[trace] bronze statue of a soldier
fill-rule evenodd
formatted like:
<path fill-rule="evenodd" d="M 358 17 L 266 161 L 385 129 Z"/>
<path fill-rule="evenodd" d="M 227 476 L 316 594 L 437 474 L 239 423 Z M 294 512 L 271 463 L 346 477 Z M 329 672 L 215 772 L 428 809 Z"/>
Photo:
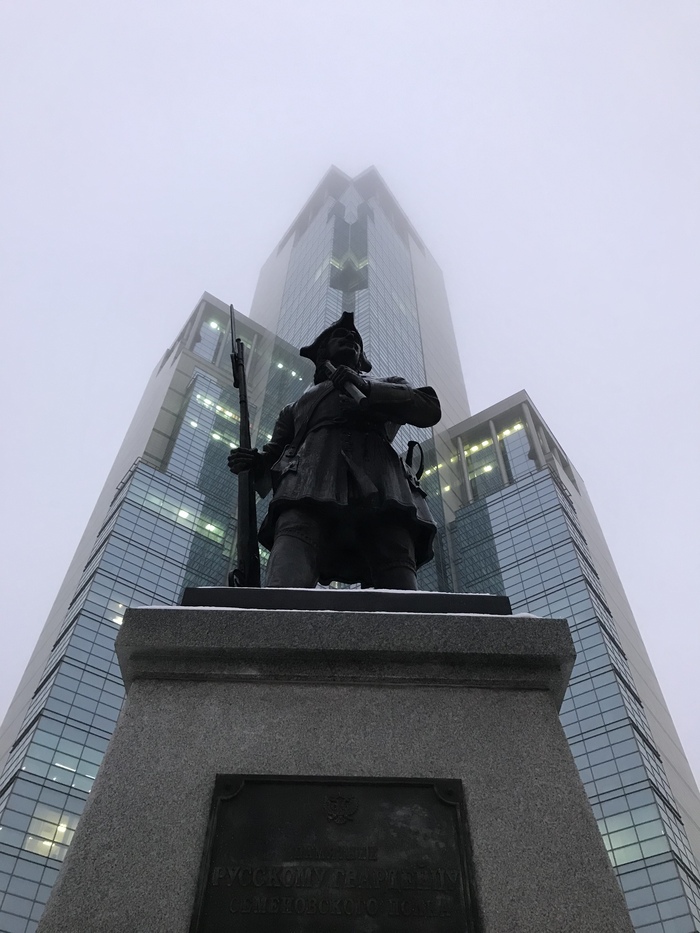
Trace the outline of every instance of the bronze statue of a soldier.
<path fill-rule="evenodd" d="M 267 587 L 310 587 L 333 580 L 386 589 L 417 589 L 416 569 L 431 559 L 435 525 L 415 477 L 390 444 L 403 423 L 425 428 L 438 423 L 441 413 L 439 401 L 432 387 L 413 388 L 400 376 L 371 381 L 362 375 L 372 370 L 351 313 L 346 313 L 299 353 L 316 365 L 315 384 L 297 402 L 282 409 L 270 441 L 261 451 L 240 448 L 229 453 L 228 464 L 233 473 L 252 469 L 259 495 L 274 494 L 258 540 L 271 551 L 266 580 Z"/>

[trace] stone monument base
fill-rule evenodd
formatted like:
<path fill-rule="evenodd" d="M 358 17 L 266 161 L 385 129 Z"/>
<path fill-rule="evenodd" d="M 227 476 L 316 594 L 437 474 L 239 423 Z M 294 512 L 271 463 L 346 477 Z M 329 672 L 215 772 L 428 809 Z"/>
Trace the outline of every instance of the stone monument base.
<path fill-rule="evenodd" d="M 565 621 L 446 614 L 232 609 L 155 608 L 128 610 L 116 645 L 128 693 L 125 706 L 38 933 L 253 933 L 264 931 L 403 933 L 626 933 L 633 928 L 557 716 L 575 655 Z M 208 900 L 216 896 L 228 920 L 207 921 Z"/>

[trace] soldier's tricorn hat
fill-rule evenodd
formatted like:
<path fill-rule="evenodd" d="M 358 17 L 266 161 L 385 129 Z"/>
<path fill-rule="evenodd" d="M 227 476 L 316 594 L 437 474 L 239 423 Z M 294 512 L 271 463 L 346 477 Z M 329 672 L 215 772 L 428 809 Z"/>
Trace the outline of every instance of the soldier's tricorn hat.
<path fill-rule="evenodd" d="M 360 347 L 359 369 L 362 373 L 371 371 L 371 364 L 364 354 L 363 344 L 361 336 L 354 323 L 354 315 L 350 312 L 343 312 L 340 319 L 320 333 L 313 342 L 313 343 L 300 349 L 300 356 L 308 358 L 316 365 L 319 363 L 319 355 L 331 333 L 337 328 L 344 328 L 353 332 L 356 334 Z"/>

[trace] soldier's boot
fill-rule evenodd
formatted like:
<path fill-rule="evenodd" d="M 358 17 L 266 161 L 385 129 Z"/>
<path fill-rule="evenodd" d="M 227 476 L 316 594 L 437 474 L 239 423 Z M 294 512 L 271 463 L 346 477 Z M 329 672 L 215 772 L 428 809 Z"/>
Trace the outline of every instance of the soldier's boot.
<path fill-rule="evenodd" d="M 402 522 L 389 520 L 384 515 L 379 515 L 373 528 L 369 530 L 367 537 L 367 560 L 373 587 L 382 589 L 417 590 L 417 584 L 415 554 L 415 546 L 411 532 Z"/>
<path fill-rule="evenodd" d="M 417 590 L 417 576 L 415 570 L 407 567 L 393 567 L 395 568 L 377 569 L 374 576 L 373 584 L 374 588 L 383 589 Z"/>
<path fill-rule="evenodd" d="M 275 588 L 315 588 L 319 578 L 318 561 L 318 542 L 319 530 L 316 522 L 301 510 L 286 510 L 277 521 L 274 541 L 267 567 L 266 587 Z"/>

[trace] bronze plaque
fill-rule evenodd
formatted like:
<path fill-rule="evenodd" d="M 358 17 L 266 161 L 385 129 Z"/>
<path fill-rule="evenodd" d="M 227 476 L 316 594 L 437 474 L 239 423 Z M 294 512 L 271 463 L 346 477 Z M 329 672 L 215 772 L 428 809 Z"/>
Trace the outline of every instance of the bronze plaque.
<path fill-rule="evenodd" d="M 411 933 L 476 933 L 478 927 L 468 868 L 465 808 L 460 780 L 428 780 L 222 775 L 217 777 L 190 933 Z"/>

